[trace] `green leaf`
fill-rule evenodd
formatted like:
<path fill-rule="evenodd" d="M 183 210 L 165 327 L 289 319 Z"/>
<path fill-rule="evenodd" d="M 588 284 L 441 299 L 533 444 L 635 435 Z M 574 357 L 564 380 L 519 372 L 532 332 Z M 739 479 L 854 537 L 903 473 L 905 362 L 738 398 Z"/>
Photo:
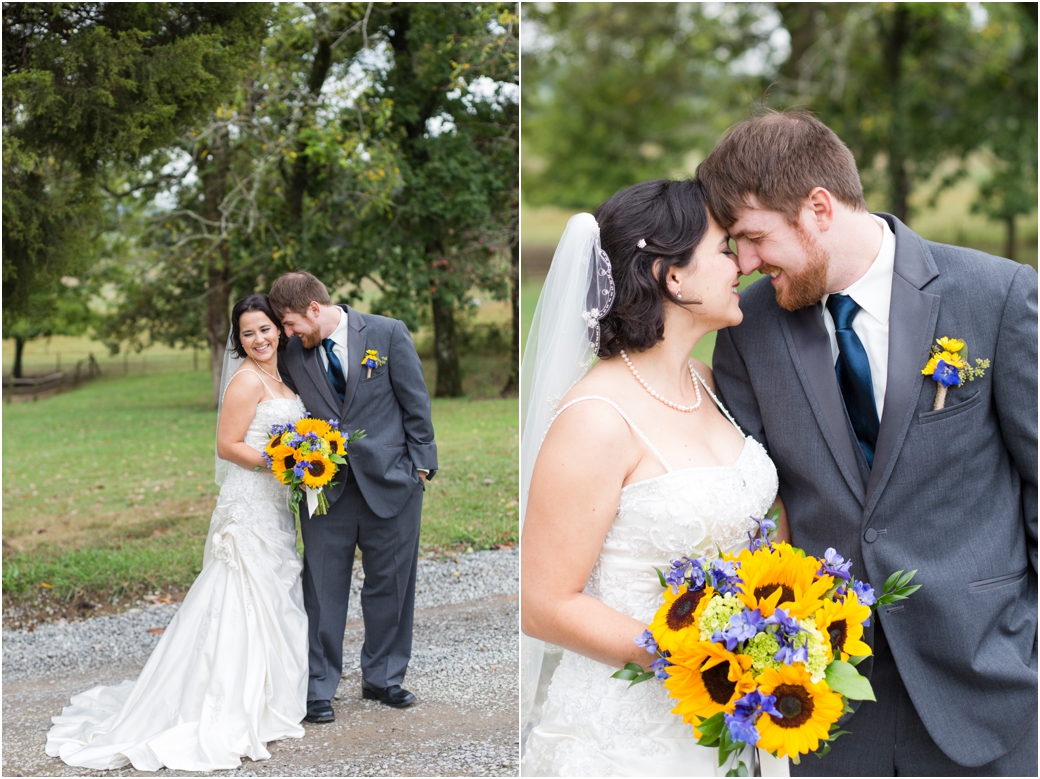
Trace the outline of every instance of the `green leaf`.
<path fill-rule="evenodd" d="M 652 678 L 654 678 L 655 674 L 653 671 L 648 671 L 641 674 L 631 681 L 629 687 L 633 686 L 636 684 L 644 682 Z"/>
<path fill-rule="evenodd" d="M 903 574 L 902 570 L 892 573 L 886 580 L 883 586 L 883 592 L 887 592 L 894 586 L 896 581 L 898 580 L 899 576 Z"/>
<path fill-rule="evenodd" d="M 826 755 L 831 751 L 831 744 L 828 742 L 824 742 L 822 747 L 817 750 L 814 754 L 815 754 L 817 758 L 822 758 Z"/>
<path fill-rule="evenodd" d="M 736 767 L 729 770 L 726 774 L 727 777 L 744 777 L 749 776 L 748 769 L 743 761 L 739 761 Z"/>
<path fill-rule="evenodd" d="M 847 661 L 850 665 L 857 666 L 870 656 L 850 656 L 849 660 Z"/>
<path fill-rule="evenodd" d="M 627 681 L 632 681 L 644 673 L 644 668 L 638 664 L 634 663 L 627 663 L 624 668 L 619 670 L 610 676 L 612 678 Z"/>
<path fill-rule="evenodd" d="M 695 727 L 700 731 L 702 735 L 698 743 L 705 746 L 712 746 L 717 742 L 724 727 L 724 712 L 719 712 L 709 718 L 703 720 Z"/>
<path fill-rule="evenodd" d="M 854 666 L 846 662 L 835 660 L 826 669 L 825 681 L 832 690 L 852 700 L 876 700 L 869 681 L 865 677 L 861 676 Z"/>
<path fill-rule="evenodd" d="M 654 570 L 657 572 L 661 586 L 664 587 L 668 587 L 667 582 L 665 576 L 661 570 L 654 566 Z"/>

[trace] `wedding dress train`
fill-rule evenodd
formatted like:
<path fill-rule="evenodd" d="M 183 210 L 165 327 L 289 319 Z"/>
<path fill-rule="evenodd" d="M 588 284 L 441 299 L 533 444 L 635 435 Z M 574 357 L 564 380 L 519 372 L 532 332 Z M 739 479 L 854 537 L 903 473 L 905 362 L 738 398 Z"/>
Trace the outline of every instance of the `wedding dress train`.
<path fill-rule="evenodd" d="M 776 469 L 761 445 L 748 435 L 737 461 L 730 465 L 672 470 L 647 437 L 614 402 L 601 396 L 579 397 L 558 410 L 557 415 L 574 403 L 590 401 L 605 402 L 614 407 L 663 464 L 667 473 L 623 487 L 617 513 L 583 592 L 635 619 L 649 624 L 661 602 L 662 589 L 654 567 L 667 571 L 672 559 L 685 555 L 714 558 L 720 549 L 730 552 L 746 548 L 757 525 L 750 517 L 763 517 L 774 501 L 778 484 Z M 716 750 L 698 746 L 690 726 L 670 710 L 676 705 L 656 678 L 634 686 L 609 677 L 616 669 L 567 650 L 553 675 L 540 719 L 527 738 L 521 774 L 527 776 L 721 776 Z M 787 762 L 762 753 L 764 775 L 787 775 Z"/>
<path fill-rule="evenodd" d="M 287 489 L 266 472 L 256 472 L 230 465 L 212 518 L 201 571 L 136 681 L 128 680 L 112 687 L 98 686 L 74 696 L 47 734 L 46 752 L 71 765 L 95 769 L 112 769 L 131 764 L 138 770 L 154 771 L 163 768 L 197 771 L 238 768 L 241 756 L 256 760 L 270 758 L 266 743 L 277 739 L 302 736 L 308 675 L 307 631 L 293 518 L 287 507 Z M 259 451 L 267 444 L 270 426 L 303 418 L 305 411 L 299 399 L 276 398 L 259 404 L 244 441 Z"/>

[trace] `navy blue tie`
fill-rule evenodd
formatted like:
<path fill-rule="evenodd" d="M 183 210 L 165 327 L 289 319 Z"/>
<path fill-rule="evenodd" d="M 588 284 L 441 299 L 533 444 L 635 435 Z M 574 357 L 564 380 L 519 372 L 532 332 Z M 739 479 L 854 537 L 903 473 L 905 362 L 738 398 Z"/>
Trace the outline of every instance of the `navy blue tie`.
<path fill-rule="evenodd" d="M 328 360 L 328 366 L 327 371 L 333 386 L 341 401 L 344 399 L 345 391 L 345 379 L 341 362 L 334 352 L 333 347 L 335 343 L 332 338 L 327 338 L 322 341 Z"/>
<path fill-rule="evenodd" d="M 869 362 L 864 347 L 851 325 L 860 308 L 852 298 L 844 295 L 831 294 L 826 305 L 833 318 L 839 354 L 835 367 L 838 383 L 852 426 L 869 466 L 873 466 L 874 452 L 880 427 L 874 396 Z"/>

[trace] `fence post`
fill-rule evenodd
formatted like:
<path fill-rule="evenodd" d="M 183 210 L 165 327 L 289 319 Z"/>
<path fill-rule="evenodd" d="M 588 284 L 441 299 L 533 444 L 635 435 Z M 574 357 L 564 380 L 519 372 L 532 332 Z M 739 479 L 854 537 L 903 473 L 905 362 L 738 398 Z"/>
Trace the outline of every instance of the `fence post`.
<path fill-rule="evenodd" d="M 33 398 L 32 398 L 34 402 L 38 400 L 39 376 L 35 376 L 33 383 Z"/>

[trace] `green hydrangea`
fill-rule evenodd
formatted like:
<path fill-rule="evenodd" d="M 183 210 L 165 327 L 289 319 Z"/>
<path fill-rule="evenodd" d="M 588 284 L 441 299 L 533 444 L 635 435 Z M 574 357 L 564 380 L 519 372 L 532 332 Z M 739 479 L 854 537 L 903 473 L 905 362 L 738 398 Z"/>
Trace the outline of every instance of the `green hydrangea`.
<path fill-rule="evenodd" d="M 744 652 L 752 661 L 752 671 L 756 677 L 768 668 L 779 669 L 782 664 L 773 658 L 779 650 L 779 643 L 774 634 L 767 631 L 758 633 L 747 644 Z"/>
<path fill-rule="evenodd" d="M 700 637 L 702 641 L 710 641 L 715 631 L 720 631 L 728 627 L 731 616 L 744 610 L 745 606 L 737 597 L 731 594 L 720 595 L 716 593 L 709 602 L 702 616 L 700 624 Z"/>
<path fill-rule="evenodd" d="M 812 681 L 816 683 L 824 678 L 828 663 L 829 647 L 829 641 L 816 626 L 813 618 L 808 618 L 798 622 L 805 632 L 799 634 L 795 644 L 807 647 L 809 657 L 806 667 Z"/>

